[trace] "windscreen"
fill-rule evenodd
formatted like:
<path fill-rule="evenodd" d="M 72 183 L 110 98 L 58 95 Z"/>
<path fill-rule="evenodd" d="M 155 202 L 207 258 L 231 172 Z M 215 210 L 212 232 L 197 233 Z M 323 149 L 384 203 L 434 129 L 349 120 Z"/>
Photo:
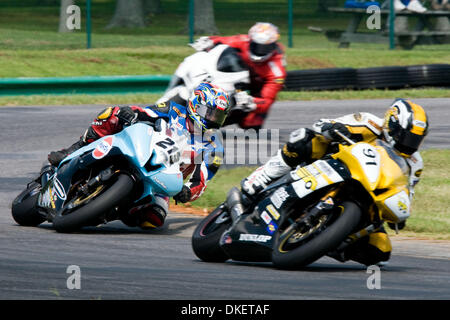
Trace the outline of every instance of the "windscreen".
<path fill-rule="evenodd" d="M 236 49 L 229 47 L 223 51 L 217 62 L 217 70 L 223 72 L 239 72 L 248 70 L 247 66 L 245 64 L 241 59 Z"/>
<path fill-rule="evenodd" d="M 376 143 L 378 146 L 382 146 L 387 152 L 390 158 L 395 161 L 405 175 L 409 175 L 409 167 L 406 162 L 406 160 L 395 152 L 395 151 L 389 144 L 382 140 L 377 140 Z"/>

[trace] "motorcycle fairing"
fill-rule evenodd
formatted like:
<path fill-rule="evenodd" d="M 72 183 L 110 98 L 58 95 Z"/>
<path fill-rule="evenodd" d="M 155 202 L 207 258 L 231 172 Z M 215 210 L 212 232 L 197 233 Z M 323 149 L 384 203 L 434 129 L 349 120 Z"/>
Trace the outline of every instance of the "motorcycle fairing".
<path fill-rule="evenodd" d="M 325 187 L 342 182 L 347 179 L 351 178 L 349 171 L 344 167 L 340 161 L 332 159 L 326 160 L 319 160 L 310 165 L 296 168 L 280 180 L 280 184 L 268 186 L 274 190 L 259 203 L 252 214 L 243 216 L 235 225 L 224 233 L 220 241 L 220 245 L 229 256 L 233 259 L 243 261 L 270 261 L 274 238 L 275 233 L 283 222 L 285 214 L 299 198 L 306 197 L 311 193 Z"/>
<path fill-rule="evenodd" d="M 345 171 L 341 171 L 344 177 L 338 172 L 337 172 L 329 162 L 324 160 L 317 160 L 311 164 L 301 167 L 299 167 L 290 174 L 295 181 L 292 185 L 298 197 L 303 198 L 317 190 L 330 185 L 344 181 L 344 178 L 348 176 Z M 333 166 L 337 166 L 334 162 Z M 275 201 L 275 207 L 277 204 Z"/>
<path fill-rule="evenodd" d="M 350 146 L 339 145 L 339 152 L 333 155 L 333 158 L 338 159 L 344 163 L 350 172 L 353 179 L 358 180 L 372 198 L 378 209 L 380 219 L 395 223 L 404 221 L 409 217 L 410 207 L 409 191 L 407 187 L 407 180 L 404 170 L 397 159 L 395 159 L 395 153 L 390 146 L 377 140 L 377 145 L 373 145 L 361 142 Z"/>
<path fill-rule="evenodd" d="M 143 198 L 150 196 L 152 203 L 154 199 L 154 193 L 170 196 L 177 194 L 181 189 L 183 184 L 183 177 L 179 169 L 178 160 L 171 162 L 177 153 L 179 158 L 179 151 L 168 148 L 167 136 L 154 131 L 152 127 L 142 123 L 137 123 L 114 135 L 106 136 L 87 145 L 72 153 L 62 161 L 53 177 L 42 190 L 38 200 L 38 205 L 49 210 L 60 210 L 63 206 L 66 199 L 63 195 L 69 189 L 73 175 L 80 170 L 86 169 L 95 162 L 107 157 L 118 156 L 124 156 L 138 171 L 139 177 L 143 183 L 143 192 L 136 202 Z M 147 168 L 153 168 L 149 172 Z"/>
<path fill-rule="evenodd" d="M 162 97 L 156 103 L 165 102 L 178 95 L 187 102 L 192 91 L 202 82 L 207 81 L 217 85 L 229 93 L 235 92 L 235 83 L 250 83 L 250 74 L 248 70 L 241 70 L 233 72 L 223 72 L 218 64 L 224 52 L 231 47 L 223 44 L 219 44 L 207 52 L 203 51 L 197 52 L 185 58 L 183 62 L 178 67 L 175 72 L 173 80 Z M 229 50 L 231 55 L 233 53 Z"/>
<path fill-rule="evenodd" d="M 219 242 L 221 247 L 231 259 L 242 261 L 270 261 L 274 237 L 266 229 L 266 223 L 261 219 L 257 209 L 251 214 L 242 216 L 239 221 L 223 233 Z"/>

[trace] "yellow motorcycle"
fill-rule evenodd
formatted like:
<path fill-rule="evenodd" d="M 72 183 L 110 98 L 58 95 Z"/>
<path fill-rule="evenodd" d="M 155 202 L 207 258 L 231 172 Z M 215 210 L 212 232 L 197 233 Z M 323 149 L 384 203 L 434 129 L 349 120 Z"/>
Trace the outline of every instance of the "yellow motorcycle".
<path fill-rule="evenodd" d="M 346 143 L 339 144 L 338 151 L 308 165 L 300 166 L 275 182 L 262 191 L 241 216 L 236 217 L 230 211 L 231 203 L 227 200 L 217 208 L 198 225 L 192 237 L 192 244 L 195 254 L 204 261 L 225 261 L 229 259 L 241 261 L 272 261 L 275 267 L 286 269 L 294 269 L 306 266 L 333 251 L 341 251 L 359 239 L 379 230 L 385 222 L 396 224 L 404 222 L 410 215 L 410 201 L 407 176 L 409 168 L 404 158 L 396 154 L 390 145 L 379 139 L 372 143 L 360 142 L 356 143 L 341 134 Z"/>

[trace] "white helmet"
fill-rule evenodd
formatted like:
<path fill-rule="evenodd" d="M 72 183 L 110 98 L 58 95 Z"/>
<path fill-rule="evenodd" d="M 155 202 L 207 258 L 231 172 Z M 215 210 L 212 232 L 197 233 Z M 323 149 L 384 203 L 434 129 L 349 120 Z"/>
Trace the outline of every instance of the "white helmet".
<path fill-rule="evenodd" d="M 259 22 L 251 27 L 248 34 L 250 39 L 250 59 L 254 62 L 262 62 L 267 60 L 274 54 L 277 49 L 277 41 L 280 37 L 278 29 L 276 26 L 270 23 L 263 22 Z"/>

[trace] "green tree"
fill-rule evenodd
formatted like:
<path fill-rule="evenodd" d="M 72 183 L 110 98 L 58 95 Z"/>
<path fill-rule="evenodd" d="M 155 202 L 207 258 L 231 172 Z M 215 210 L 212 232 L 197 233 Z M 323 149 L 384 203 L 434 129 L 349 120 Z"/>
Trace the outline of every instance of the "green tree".
<path fill-rule="evenodd" d="M 194 0 L 194 34 L 216 34 L 219 32 L 216 26 L 214 14 L 213 0 Z"/>
<path fill-rule="evenodd" d="M 130 28 L 143 27 L 145 26 L 144 9 L 143 0 L 116 0 L 116 5 L 114 14 L 112 18 L 106 28 L 108 29 L 120 27 Z"/>

